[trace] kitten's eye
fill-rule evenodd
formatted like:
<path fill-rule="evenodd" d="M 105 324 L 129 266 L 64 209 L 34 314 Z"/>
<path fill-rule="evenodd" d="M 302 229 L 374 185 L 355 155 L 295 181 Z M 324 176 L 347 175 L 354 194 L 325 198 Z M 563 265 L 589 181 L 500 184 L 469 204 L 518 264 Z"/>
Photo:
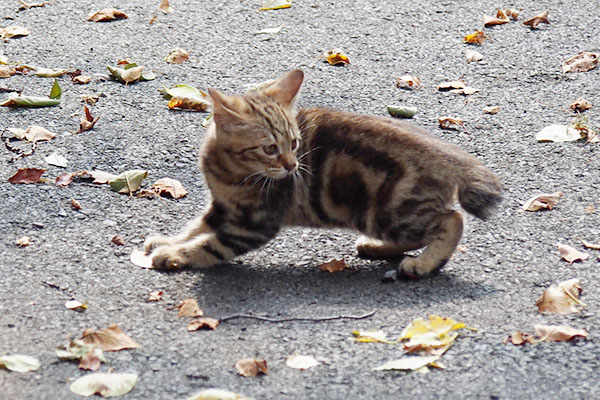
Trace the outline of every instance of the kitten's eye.
<path fill-rule="evenodd" d="M 278 153 L 279 151 L 277 145 L 273 144 L 271 145 L 265 146 L 263 147 L 263 151 L 268 155 L 274 155 Z"/>
<path fill-rule="evenodd" d="M 294 151 L 298 148 L 299 144 L 299 143 L 298 139 L 293 139 L 292 144 L 292 150 Z"/>

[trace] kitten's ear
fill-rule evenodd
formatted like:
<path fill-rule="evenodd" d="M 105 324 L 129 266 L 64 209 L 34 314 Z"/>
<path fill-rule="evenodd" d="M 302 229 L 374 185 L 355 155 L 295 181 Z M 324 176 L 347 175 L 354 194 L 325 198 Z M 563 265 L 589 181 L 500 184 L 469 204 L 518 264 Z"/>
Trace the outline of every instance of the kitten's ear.
<path fill-rule="evenodd" d="M 241 97 L 226 95 L 214 89 L 209 89 L 209 94 L 212 99 L 213 105 L 213 117 L 216 124 L 223 129 L 228 131 L 235 130 L 245 123 L 248 110 L 248 107 L 246 103 Z"/>
<path fill-rule="evenodd" d="M 265 93 L 273 98 L 286 108 L 291 109 L 294 104 L 296 98 L 304 78 L 304 73 L 300 70 L 292 70 L 279 79 L 271 86 L 266 89 Z"/>

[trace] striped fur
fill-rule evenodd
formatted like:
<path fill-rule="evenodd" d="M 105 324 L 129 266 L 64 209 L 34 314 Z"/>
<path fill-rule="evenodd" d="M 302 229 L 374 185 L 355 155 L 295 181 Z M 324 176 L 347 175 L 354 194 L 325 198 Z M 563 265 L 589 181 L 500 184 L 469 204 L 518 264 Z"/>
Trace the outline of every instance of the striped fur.
<path fill-rule="evenodd" d="M 417 258 L 405 257 L 400 264 L 400 271 L 409 276 L 425 276 L 437 272 L 452 255 L 462 234 L 462 215 L 453 209 L 457 200 L 466 211 L 480 218 L 487 218 L 502 199 L 502 189 L 495 175 L 476 159 L 453 145 L 440 140 L 415 125 L 386 118 L 353 114 L 321 108 L 294 110 L 293 104 L 303 79 L 302 71 L 295 70 L 285 75 L 269 87 L 239 96 L 230 96 L 211 90 L 214 106 L 214 122 L 207 132 L 201 151 L 200 166 L 212 195 L 212 202 L 205 214 L 190 223 L 183 233 L 174 237 L 150 237 L 144 247 L 152 256 L 155 268 L 205 267 L 225 262 L 236 256 L 260 247 L 273 238 L 284 226 L 337 227 L 353 229 L 363 234 L 357 243 L 359 254 L 367 257 L 386 258 L 401 257 L 406 251 L 426 248 Z"/>

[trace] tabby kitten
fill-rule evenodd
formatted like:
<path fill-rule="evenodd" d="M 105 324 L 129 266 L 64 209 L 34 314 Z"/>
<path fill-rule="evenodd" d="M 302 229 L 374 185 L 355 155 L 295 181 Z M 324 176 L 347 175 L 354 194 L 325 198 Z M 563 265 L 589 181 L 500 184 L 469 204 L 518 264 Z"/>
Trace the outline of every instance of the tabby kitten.
<path fill-rule="evenodd" d="M 463 232 L 463 216 L 453 208 L 457 199 L 465 210 L 482 219 L 487 218 L 502 199 L 502 189 L 496 176 L 475 158 L 453 145 L 436 138 L 417 126 L 388 118 L 352 114 L 321 108 L 294 110 L 294 102 L 303 80 L 303 71 L 293 70 L 266 88 L 237 96 L 226 95 L 210 89 L 214 107 L 214 121 L 208 130 L 201 149 L 200 166 L 212 195 L 212 202 L 204 214 L 191 222 L 183 233 L 173 237 L 149 237 L 145 243 L 145 252 L 151 256 L 153 268 L 207 267 L 225 262 L 264 245 L 285 226 L 334 227 L 349 228 L 363 233 L 357 243 L 359 255 L 375 258 L 393 258 L 401 256 L 407 251 L 425 248 L 418 257 L 406 257 L 400 262 L 399 271 L 410 277 L 427 276 L 439 270 L 453 254 Z"/>

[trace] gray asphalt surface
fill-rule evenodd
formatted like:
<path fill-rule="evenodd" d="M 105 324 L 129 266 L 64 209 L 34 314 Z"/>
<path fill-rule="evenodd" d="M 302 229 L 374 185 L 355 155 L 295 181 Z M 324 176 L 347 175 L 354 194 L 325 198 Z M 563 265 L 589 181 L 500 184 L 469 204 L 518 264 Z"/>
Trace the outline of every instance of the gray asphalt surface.
<path fill-rule="evenodd" d="M 100 371 L 135 372 L 140 376 L 136 387 L 122 399 L 183 399 L 206 387 L 226 388 L 258 399 L 312 399 L 473 398 L 482 399 L 595 398 L 600 395 L 599 251 L 587 250 L 591 259 L 570 265 L 560 260 L 556 247 L 558 242 L 581 248 L 579 239 L 600 242 L 599 146 L 585 143 L 537 144 L 533 134 L 551 123 L 569 124 L 574 117 L 567 106 L 579 96 L 595 104 L 586 114 L 597 128 L 600 117 L 600 68 L 585 73 L 561 74 L 560 63 L 580 51 L 600 51 L 600 15 L 597 2 L 546 1 L 504 4 L 490 1 L 386 2 L 295 1 L 291 9 L 261 13 L 258 1 L 196 2 L 171 1 L 175 12 L 148 24 L 159 1 L 93 2 L 52 1 L 49 6 L 17 12 L 18 0 L 0 2 L 0 27 L 19 24 L 32 30 L 30 36 L 0 42 L 0 53 L 15 61 L 45 67 L 81 69 L 85 74 L 105 74 L 106 67 L 125 57 L 157 73 L 157 80 L 128 85 L 94 79 L 89 85 L 73 85 L 68 77 L 58 78 L 64 92 L 60 107 L 37 109 L 0 109 L 0 129 L 41 125 L 59 134 L 52 142 L 40 143 L 35 154 L 11 164 L 8 150 L 0 149 L 0 354 L 28 354 L 40 358 L 43 367 L 26 375 L 0 370 L 1 399 L 75 399 L 67 383 L 88 373 L 55 358 L 54 348 L 88 328 L 103 328 L 115 322 L 143 348 L 109 353 Z M 436 278 L 382 284 L 380 279 L 391 264 L 357 259 L 353 245 L 356 235 L 339 231 L 288 230 L 263 249 L 239 258 L 235 263 L 203 271 L 160 272 L 134 267 L 127 257 L 151 233 L 174 234 L 208 202 L 208 192 L 196 167 L 196 148 L 205 133 L 200 124 L 206 113 L 170 111 L 157 89 L 181 83 L 239 94 L 246 84 L 272 79 L 295 67 L 305 70 L 306 80 L 299 106 L 322 106 L 386 116 L 385 104 L 407 104 L 420 109 L 414 121 L 479 157 L 501 177 L 507 196 L 497 215 L 487 223 L 470 218 L 461 245 L 465 246 Z M 353 329 L 383 329 L 393 338 L 414 318 L 432 314 L 452 317 L 480 329 L 462 334 L 442 359 L 447 368 L 426 374 L 371 371 L 373 367 L 401 356 L 401 347 L 348 341 Z M 150 171 L 145 186 L 164 176 L 179 179 L 190 193 L 181 200 L 147 200 L 114 193 L 107 186 L 76 183 L 62 189 L 49 184 L 11 185 L 6 179 L 24 166 L 47 168 L 46 177 L 93 168 L 114 173 L 139 168 Z M 244 320 L 225 322 L 214 331 L 186 332 L 187 323 L 171 308 L 187 297 L 196 298 L 208 317 L 247 313 L 277 318 L 377 312 L 372 318 L 358 321 L 267 323 Z M 545 288 L 564 279 L 580 277 L 586 309 L 580 314 L 562 316 L 538 314 L 535 302 Z M 569 343 L 545 343 L 522 347 L 501 344 L 504 337 L 515 330 L 531 332 L 535 323 L 564 324 L 589 330 L 589 340 Z M 486 56 L 483 62 L 466 64 L 462 37 L 480 27 L 482 13 L 493 14 L 497 6 L 524 8 L 519 22 L 486 29 L 490 39 L 476 49 Z M 19 75 L 0 80 L 0 87 L 23 89 L 26 95 L 47 95 L 53 79 Z M 564 199 L 550 212 L 522 213 L 519 206 L 533 194 L 563 190 Z M 65 134 L 77 129 L 83 108 L 80 94 L 104 93 L 91 112 L 101 118 L 94 130 L 77 135 Z M 269 374 L 252 379 L 239 376 L 232 365 L 246 356 L 267 359 Z M 88 12 L 113 5 L 130 15 L 128 19 L 104 24 L 84 21 Z M 437 92 L 438 83 L 459 78 L 481 91 L 469 97 Z M 317 59 L 323 50 L 341 47 L 351 59 L 348 67 L 332 67 Z M 322 364 L 304 372 L 286 367 L 285 358 L 295 353 L 315 356 Z M 406 72 L 421 77 L 423 88 L 407 92 L 395 87 L 395 79 Z M 465 119 L 465 131 L 442 131 L 436 119 L 443 114 Z M 548 8 L 551 24 L 532 31 L 520 22 Z M 343 257 L 351 268 L 333 275 L 319 271 L 318 264 Z M 178 66 L 162 60 L 176 46 L 189 50 L 191 60 Z M 67 170 L 45 164 L 44 158 L 55 151 L 69 159 Z M 90 309 L 81 313 L 65 309 L 64 302 L 72 298 L 88 303 Z M 146 303 L 149 291 L 164 290 L 162 302 Z M 283 31 L 274 35 L 253 35 L 256 31 L 283 25 Z M 498 115 L 483 115 L 481 108 L 492 104 L 502 107 Z M 19 249 L 14 242 L 23 235 L 31 236 L 31 246 Z M 118 233 L 127 243 L 122 247 L 110 243 Z M 81 202 L 82 211 L 71 210 L 71 198 Z"/>

